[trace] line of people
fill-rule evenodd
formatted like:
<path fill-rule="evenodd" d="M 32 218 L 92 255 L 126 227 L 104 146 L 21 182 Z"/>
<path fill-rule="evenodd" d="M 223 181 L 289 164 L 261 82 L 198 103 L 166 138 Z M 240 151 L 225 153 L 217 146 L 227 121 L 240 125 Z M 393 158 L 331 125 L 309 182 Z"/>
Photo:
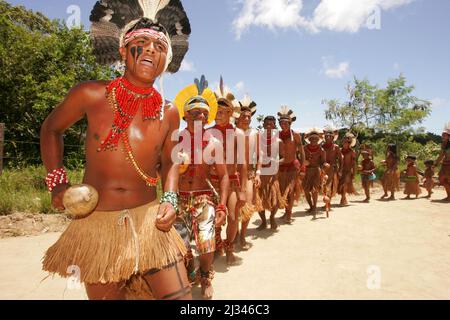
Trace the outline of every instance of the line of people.
<path fill-rule="evenodd" d="M 354 183 L 355 177 L 359 172 L 366 197 L 364 202 L 370 202 L 370 189 L 377 178 L 375 174 L 376 167 L 373 158 L 373 151 L 363 144 L 360 151 L 362 159 L 358 166 L 358 155 L 355 149 L 357 137 L 348 131 L 342 139 L 342 148 L 336 143 L 339 137 L 339 131 L 330 126 L 323 129 L 312 128 L 303 135 L 290 128 L 297 118 L 288 106 L 282 106 L 277 119 L 273 116 L 266 116 L 263 121 L 263 131 L 250 128 L 251 121 L 256 112 L 256 103 L 247 95 L 239 102 L 221 80 L 218 90 L 213 93 L 207 86 L 207 82 L 203 76 L 195 85 L 189 86 L 180 92 L 175 100 L 181 116 L 186 122 L 187 128 L 180 133 L 180 152 L 179 205 L 183 212 L 176 221 L 175 227 L 184 240 L 188 251 L 185 261 L 191 283 L 201 284 L 203 298 L 210 299 L 213 295 L 212 285 L 214 256 L 226 256 L 226 261 L 229 266 L 236 264 L 238 260 L 234 253 L 236 243 L 240 244 L 241 250 L 248 250 L 250 246 L 246 239 L 247 228 L 253 213 L 258 212 L 262 222 L 256 230 L 265 230 L 268 226 L 266 211 L 270 212 L 270 227 L 277 230 L 276 213 L 283 208 L 286 223 L 292 223 L 292 209 L 302 193 L 306 197 L 310 212 L 315 218 L 319 211 L 317 207 L 319 195 L 323 195 L 324 209 L 328 218 L 333 197 L 339 194 L 341 207 L 348 204 L 348 195 L 356 193 Z M 400 184 L 399 159 L 396 145 L 390 144 L 387 149 L 386 159 L 381 162 L 386 168 L 381 180 L 385 192 L 382 198 L 393 200 Z M 424 184 L 430 197 L 433 184 L 433 166 L 443 159 L 441 182 L 448 192 L 448 177 L 449 154 L 444 149 L 448 142 L 449 128 L 443 133 L 443 152 L 437 161 L 426 161 L 427 167 Z M 419 171 L 415 163 L 417 157 L 410 155 L 406 158 L 408 168 L 404 171 L 406 199 L 420 194 Z M 196 270 L 191 245 L 194 238 L 200 263 Z M 226 223 L 225 236 L 222 240 L 222 228 Z M 212 154 L 210 161 L 204 159 L 207 154 Z M 205 128 L 214 121 L 216 125 Z M 281 130 L 277 132 L 277 120 Z M 195 142 L 196 134 L 199 143 Z"/>

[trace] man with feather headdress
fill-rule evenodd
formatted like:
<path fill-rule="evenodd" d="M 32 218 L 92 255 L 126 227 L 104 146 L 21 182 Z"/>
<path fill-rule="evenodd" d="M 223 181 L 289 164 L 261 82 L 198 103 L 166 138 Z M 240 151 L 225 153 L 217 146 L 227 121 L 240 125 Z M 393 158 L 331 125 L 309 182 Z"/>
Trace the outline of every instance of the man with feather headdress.
<path fill-rule="evenodd" d="M 222 241 L 220 225 L 216 231 L 216 242 L 218 253 L 221 254 L 223 249 L 225 251 L 227 264 L 231 266 L 239 262 L 234 253 L 234 243 L 238 230 L 240 209 L 246 205 L 247 166 L 244 160 L 245 155 L 239 152 L 238 144 L 245 141 L 245 134 L 239 129 L 235 128 L 231 122 L 232 117 L 238 105 L 235 97 L 225 85 L 221 76 L 219 87 L 215 92 L 218 103 L 218 109 L 215 121 L 215 126 L 209 129 L 210 134 L 219 140 L 222 144 L 230 182 L 230 187 L 228 201 L 227 205 L 228 211 L 226 233 L 226 239 Z M 213 167 L 211 179 L 214 186 L 218 187 L 218 179 Z"/>
<path fill-rule="evenodd" d="M 175 227 L 182 236 L 189 250 L 187 261 L 190 278 L 194 283 L 197 278 L 200 282 L 203 299 L 211 299 L 213 295 L 212 281 L 214 276 L 214 272 L 212 267 L 216 248 L 215 237 L 216 226 L 220 226 L 224 223 L 227 212 L 227 206 L 229 182 L 224 156 L 221 152 L 222 144 L 216 139 L 212 137 L 205 131 L 204 126 L 213 121 L 217 111 L 217 102 L 214 92 L 208 88 L 208 83 L 203 75 L 200 80 L 180 91 L 175 99 L 175 103 L 181 116 L 187 123 L 187 128 L 180 133 L 180 145 L 185 152 L 181 153 L 188 155 L 187 166 L 180 166 L 179 191 L 180 200 L 179 202 L 181 214 L 175 223 Z M 193 258 L 190 247 L 191 237 L 195 239 L 197 251 L 199 255 L 200 266 L 195 273 Z M 218 182 L 218 190 L 212 190 L 210 182 L 210 167 L 214 167 Z M 213 159 L 207 159 L 210 154 Z"/>
<path fill-rule="evenodd" d="M 278 176 L 279 163 L 283 161 L 283 142 L 279 137 L 278 133 L 276 130 L 276 118 L 273 116 L 266 116 L 263 121 L 263 126 L 264 130 L 260 133 L 259 146 L 260 152 L 262 173 L 261 176 L 261 186 L 257 189 L 255 203 L 259 211 L 259 215 L 261 219 L 261 223 L 256 230 L 265 230 L 267 227 L 267 221 L 265 213 L 265 210 L 270 211 L 270 224 L 272 230 L 276 230 L 278 226 L 276 222 L 275 216 L 278 210 L 286 207 L 285 199 L 280 190 L 280 186 Z"/>
<path fill-rule="evenodd" d="M 445 188 L 447 196 L 444 201 L 450 202 L 450 122 L 445 125 L 442 134 L 442 139 L 441 152 L 438 158 L 435 163 L 435 166 L 440 166 L 438 165 L 442 164 L 439 173 L 439 181 L 441 185 Z"/>
<path fill-rule="evenodd" d="M 250 246 L 245 239 L 248 226 L 251 218 L 254 212 L 263 210 L 262 205 L 256 206 L 256 193 L 261 184 L 261 165 L 262 167 L 259 143 L 259 131 L 250 127 L 252 117 L 256 112 L 256 103 L 247 94 L 243 99 L 239 101 L 239 105 L 236 111 L 233 115 L 236 121 L 236 127 L 244 132 L 245 132 L 245 151 L 245 160 L 247 167 L 248 177 L 246 189 L 246 205 L 241 208 L 241 228 L 239 234 L 239 240 L 242 250 L 248 250 Z"/>
<path fill-rule="evenodd" d="M 83 182 L 90 185 L 99 192 L 99 200 L 95 211 L 86 217 L 73 220 L 57 242 L 46 252 L 43 263 L 43 270 L 66 277 L 68 268 L 75 266 L 80 269 L 80 279 L 85 285 L 88 297 L 92 299 L 125 299 L 129 298 L 190 299 L 191 294 L 183 259 L 186 249 L 181 238 L 173 227 L 177 214 L 178 167 L 171 160 L 171 152 L 176 143 L 169 138 L 179 128 L 179 117 L 177 109 L 166 101 L 153 86 L 155 80 L 165 72 L 177 72 L 188 47 L 188 38 L 191 31 L 189 22 L 180 0 L 133 0 L 127 1 L 103 0 L 96 3 L 91 15 L 94 50 L 99 62 L 107 64 L 125 64 L 125 75 L 111 81 L 95 81 L 80 83 L 71 90 L 63 102 L 55 108 L 43 124 L 41 134 L 41 146 L 43 162 L 48 172 L 47 180 L 52 196 L 52 203 L 56 208 L 63 209 L 62 198 L 69 186 L 63 164 L 63 133 L 72 125 L 86 116 L 88 121 L 86 140 L 86 166 Z M 159 204 L 157 199 L 156 186 L 161 179 L 164 193 Z"/>
<path fill-rule="evenodd" d="M 292 209 L 294 204 L 297 178 L 300 174 L 301 168 L 304 163 L 304 151 L 302 141 L 300 134 L 291 129 L 292 123 L 296 121 L 296 117 L 291 109 L 286 106 L 282 106 L 280 112 L 278 112 L 278 121 L 281 127 L 280 138 L 283 142 L 284 150 L 283 162 L 280 163 L 279 174 L 280 189 L 286 203 L 285 212 L 285 218 L 288 223 L 292 223 Z"/>
<path fill-rule="evenodd" d="M 357 172 L 357 157 L 356 153 L 353 149 L 357 143 L 357 139 L 355 135 L 351 132 L 347 132 L 343 138 L 341 151 L 342 157 L 342 164 L 339 176 L 340 176 L 338 190 L 338 192 L 341 196 L 340 206 L 344 206 L 348 205 L 347 194 L 357 194 L 353 183 L 355 176 Z"/>

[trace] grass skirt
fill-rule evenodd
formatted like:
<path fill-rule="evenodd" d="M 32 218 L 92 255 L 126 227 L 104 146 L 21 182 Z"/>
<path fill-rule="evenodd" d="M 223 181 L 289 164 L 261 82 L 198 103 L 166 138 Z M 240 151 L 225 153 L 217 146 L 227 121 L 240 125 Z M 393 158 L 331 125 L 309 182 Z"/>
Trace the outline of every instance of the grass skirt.
<path fill-rule="evenodd" d="M 151 270 L 166 268 L 179 260 L 181 255 L 186 255 L 186 248 L 183 241 L 174 228 L 167 232 L 160 231 L 155 225 L 155 221 L 159 206 L 158 200 L 149 204 L 133 209 L 107 212 L 103 211 L 96 211 L 82 219 L 73 220 L 56 243 L 47 250 L 43 259 L 43 270 L 52 273 L 56 273 L 63 277 L 69 277 L 68 269 L 72 266 L 77 266 L 81 272 L 79 281 L 90 284 L 103 283 L 101 284 L 115 283 L 130 279 L 135 275 L 142 275 Z"/>

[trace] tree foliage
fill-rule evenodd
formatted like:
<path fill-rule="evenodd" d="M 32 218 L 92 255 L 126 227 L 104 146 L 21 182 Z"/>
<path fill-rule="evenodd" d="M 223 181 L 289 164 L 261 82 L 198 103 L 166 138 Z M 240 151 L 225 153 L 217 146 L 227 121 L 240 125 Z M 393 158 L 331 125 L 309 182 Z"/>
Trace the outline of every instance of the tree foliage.
<path fill-rule="evenodd" d="M 331 120 L 337 125 L 367 136 L 373 136 L 381 132 L 387 140 L 399 142 L 404 140 L 407 136 L 423 132 L 422 128 L 418 127 L 422 122 L 431 112 L 431 102 L 413 96 L 414 86 L 408 85 L 405 77 L 401 74 L 399 77 L 389 80 L 385 88 L 380 88 L 376 85 L 371 84 L 368 79 L 360 80 L 355 77 L 353 82 L 347 86 L 347 90 L 349 98 L 347 102 L 341 102 L 335 99 L 328 100 L 324 100 L 324 104 L 328 107 L 325 113 L 327 120 Z"/>
<path fill-rule="evenodd" d="M 92 51 L 89 34 L 82 29 L 69 29 L 60 21 L 52 21 L 40 13 L 35 13 L 20 6 L 14 7 L 4 1 L 0 0 L 0 122 L 5 122 L 6 126 L 5 139 L 5 151 L 6 163 L 10 166 L 20 166 L 40 163 L 39 144 L 39 134 L 40 128 L 45 118 L 57 104 L 61 102 L 69 89 L 79 82 L 96 79 L 107 79 L 111 77 L 111 70 L 96 64 Z M 84 157 L 82 142 L 86 126 L 84 120 L 67 131 L 65 138 L 67 155 L 73 165 L 81 162 Z"/>

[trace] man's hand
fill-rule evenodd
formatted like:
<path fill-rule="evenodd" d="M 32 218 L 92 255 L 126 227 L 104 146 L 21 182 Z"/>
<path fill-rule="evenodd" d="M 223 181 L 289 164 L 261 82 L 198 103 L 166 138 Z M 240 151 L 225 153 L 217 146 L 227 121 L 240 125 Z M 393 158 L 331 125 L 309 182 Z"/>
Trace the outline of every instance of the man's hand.
<path fill-rule="evenodd" d="M 256 188 L 259 188 L 261 185 L 261 179 L 259 174 L 257 174 L 254 179 L 254 184 Z"/>
<path fill-rule="evenodd" d="M 225 211 L 223 210 L 216 210 L 215 215 L 216 222 L 216 226 L 221 226 L 225 225 L 226 221 L 226 215 L 227 215 Z"/>
<path fill-rule="evenodd" d="M 164 232 L 169 232 L 173 225 L 176 219 L 176 212 L 172 205 L 169 203 L 165 202 L 160 205 L 158 213 L 156 219 L 155 224 L 158 229 Z"/>
<path fill-rule="evenodd" d="M 63 197 L 65 193 L 65 191 L 71 186 L 68 184 L 59 184 L 53 188 L 51 195 L 52 201 L 52 205 L 56 210 L 60 211 L 64 211 L 65 209 L 64 205 L 63 204 Z"/>

